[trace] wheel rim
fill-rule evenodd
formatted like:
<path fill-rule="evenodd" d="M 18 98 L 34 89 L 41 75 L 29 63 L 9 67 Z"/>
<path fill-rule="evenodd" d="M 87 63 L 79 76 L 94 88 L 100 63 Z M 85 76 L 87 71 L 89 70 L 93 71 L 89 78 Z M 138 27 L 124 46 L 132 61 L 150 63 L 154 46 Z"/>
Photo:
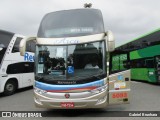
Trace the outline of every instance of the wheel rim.
<path fill-rule="evenodd" d="M 14 90 L 14 85 L 12 84 L 7 84 L 6 87 L 7 90 L 11 92 L 12 91 Z"/>

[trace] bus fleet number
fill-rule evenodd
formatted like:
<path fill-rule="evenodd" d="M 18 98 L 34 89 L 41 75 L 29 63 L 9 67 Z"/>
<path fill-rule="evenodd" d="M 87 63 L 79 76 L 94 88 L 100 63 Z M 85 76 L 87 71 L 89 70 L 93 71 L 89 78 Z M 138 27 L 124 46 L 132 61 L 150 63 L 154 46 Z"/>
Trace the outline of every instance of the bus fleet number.
<path fill-rule="evenodd" d="M 125 92 L 123 93 L 114 93 L 112 94 L 112 98 L 127 98 L 128 96 L 129 95 Z"/>

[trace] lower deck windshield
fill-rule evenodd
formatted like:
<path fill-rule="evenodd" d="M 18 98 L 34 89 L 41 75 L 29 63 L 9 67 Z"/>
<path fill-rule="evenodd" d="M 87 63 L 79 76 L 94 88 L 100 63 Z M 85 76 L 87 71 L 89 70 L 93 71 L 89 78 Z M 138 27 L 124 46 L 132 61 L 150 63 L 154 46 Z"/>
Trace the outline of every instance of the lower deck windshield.
<path fill-rule="evenodd" d="M 59 80 L 79 80 L 90 77 L 103 75 L 106 74 L 105 63 L 105 48 L 104 41 L 99 41 L 101 42 L 96 42 L 81 44 L 74 45 L 58 46 L 43 46 L 38 45 L 36 48 L 36 76 L 50 81 Z"/>

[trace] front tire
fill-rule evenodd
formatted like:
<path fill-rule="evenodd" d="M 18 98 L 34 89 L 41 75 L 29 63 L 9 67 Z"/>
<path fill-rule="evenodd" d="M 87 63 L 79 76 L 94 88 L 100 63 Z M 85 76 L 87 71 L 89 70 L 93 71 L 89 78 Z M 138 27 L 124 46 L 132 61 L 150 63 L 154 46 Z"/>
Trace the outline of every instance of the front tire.
<path fill-rule="evenodd" d="M 16 92 L 17 87 L 16 83 L 13 81 L 8 81 L 5 86 L 4 91 L 4 95 L 8 96 L 14 94 L 15 90 Z"/>

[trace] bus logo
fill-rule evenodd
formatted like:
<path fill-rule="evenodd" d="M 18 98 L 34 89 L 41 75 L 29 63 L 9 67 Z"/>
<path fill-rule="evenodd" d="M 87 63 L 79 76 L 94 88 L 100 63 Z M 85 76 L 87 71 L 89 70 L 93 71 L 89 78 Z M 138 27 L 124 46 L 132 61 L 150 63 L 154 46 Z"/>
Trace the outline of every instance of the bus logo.
<path fill-rule="evenodd" d="M 65 96 L 65 98 L 69 98 L 70 96 L 70 94 L 66 93 Z"/>
<path fill-rule="evenodd" d="M 55 43 L 56 44 L 71 44 L 80 43 L 78 42 L 80 41 L 76 40 L 64 39 L 66 38 L 60 40 L 56 40 Z"/>

